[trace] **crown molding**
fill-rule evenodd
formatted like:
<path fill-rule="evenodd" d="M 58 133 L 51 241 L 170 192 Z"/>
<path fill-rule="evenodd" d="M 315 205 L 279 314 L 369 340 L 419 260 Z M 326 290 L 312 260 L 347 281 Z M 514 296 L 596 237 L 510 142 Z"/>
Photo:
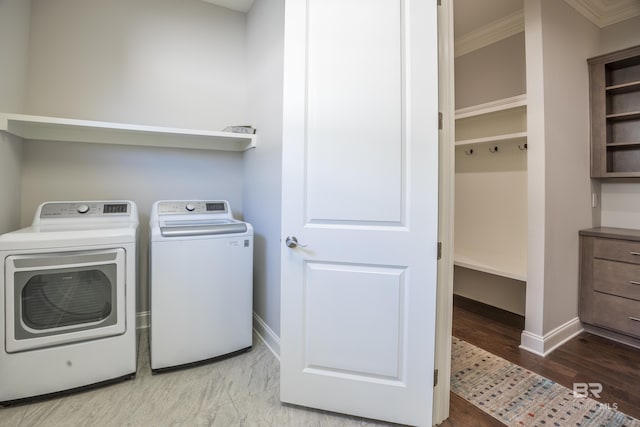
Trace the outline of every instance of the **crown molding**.
<path fill-rule="evenodd" d="M 458 57 L 489 45 L 524 31 L 524 11 L 520 10 L 513 13 L 488 24 L 459 37 L 455 41 L 455 57 Z"/>
<path fill-rule="evenodd" d="M 564 0 L 571 6 L 600 28 L 602 28 L 622 21 L 640 15 L 640 1 L 636 0 Z"/>

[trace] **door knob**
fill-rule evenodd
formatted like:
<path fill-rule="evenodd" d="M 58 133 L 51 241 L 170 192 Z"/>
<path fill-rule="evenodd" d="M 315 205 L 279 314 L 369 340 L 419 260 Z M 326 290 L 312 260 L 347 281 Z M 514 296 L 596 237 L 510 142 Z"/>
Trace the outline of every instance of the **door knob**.
<path fill-rule="evenodd" d="M 295 236 L 289 236 L 285 238 L 285 243 L 288 248 L 295 248 L 299 246 L 300 247 L 305 247 L 308 245 L 304 245 L 300 244 Z"/>

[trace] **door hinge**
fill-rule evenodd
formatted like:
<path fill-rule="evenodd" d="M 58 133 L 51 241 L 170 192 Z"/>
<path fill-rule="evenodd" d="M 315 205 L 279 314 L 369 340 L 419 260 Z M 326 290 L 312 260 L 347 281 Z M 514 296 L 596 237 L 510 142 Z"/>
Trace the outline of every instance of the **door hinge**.
<path fill-rule="evenodd" d="M 441 0 L 437 0 L 437 6 L 441 6 L 442 4 Z"/>
<path fill-rule="evenodd" d="M 442 130 L 443 128 L 443 114 L 440 112 L 438 112 L 438 130 Z"/>
<path fill-rule="evenodd" d="M 438 384 L 438 371 L 439 373 L 438 369 L 435 369 L 434 372 L 434 386 L 435 388 Z"/>
<path fill-rule="evenodd" d="M 437 245 L 437 260 L 440 260 L 442 257 L 442 242 L 438 242 Z"/>

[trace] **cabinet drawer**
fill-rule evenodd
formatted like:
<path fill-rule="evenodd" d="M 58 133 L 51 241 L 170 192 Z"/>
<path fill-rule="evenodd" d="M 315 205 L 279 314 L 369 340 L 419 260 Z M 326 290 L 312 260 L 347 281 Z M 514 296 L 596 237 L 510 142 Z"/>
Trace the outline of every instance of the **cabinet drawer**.
<path fill-rule="evenodd" d="M 593 307 L 594 311 L 592 316 L 593 324 L 636 337 L 640 337 L 640 302 L 633 300 L 595 292 L 593 298 Z"/>
<path fill-rule="evenodd" d="M 633 299 L 640 301 L 640 265 L 617 262 L 599 259 L 594 259 L 593 268 L 593 289 L 597 291 Z"/>
<path fill-rule="evenodd" d="M 640 243 L 631 241 L 612 239 L 603 239 L 597 238 L 594 242 L 594 257 L 631 263 L 640 264 Z"/>

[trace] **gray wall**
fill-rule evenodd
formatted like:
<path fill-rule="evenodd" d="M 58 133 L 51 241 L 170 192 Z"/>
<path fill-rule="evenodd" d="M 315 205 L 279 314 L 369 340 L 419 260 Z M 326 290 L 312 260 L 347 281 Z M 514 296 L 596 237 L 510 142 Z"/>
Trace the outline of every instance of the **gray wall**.
<path fill-rule="evenodd" d="M 29 75 L 26 108 L 30 114 L 142 124 L 218 130 L 228 125 L 244 124 L 246 83 L 244 45 L 245 15 L 198 0 L 33 0 L 29 60 Z"/>
<path fill-rule="evenodd" d="M 246 15 L 196 0 L 56 0 L 33 0 L 32 8 L 26 112 L 30 114 L 152 125 L 219 130 L 228 125 L 246 124 L 246 90 L 245 21 Z M 22 182 L 21 225 L 29 225 L 37 205 L 45 200 L 130 199 L 137 203 L 140 215 L 140 278 L 138 311 L 148 311 L 146 262 L 149 212 L 152 202 L 159 199 L 203 198 L 227 199 L 237 217 L 243 216 L 243 154 L 214 151 L 169 149 L 61 142 L 25 141 L 24 148 Z"/>
<path fill-rule="evenodd" d="M 254 298 L 254 311 L 270 328 L 276 335 L 280 334 L 280 258 L 281 194 L 282 113 L 283 60 L 284 38 L 284 0 L 256 0 L 247 17 L 247 57 L 249 62 L 248 111 L 249 121 L 258 128 L 259 142 L 257 148 L 245 153 L 243 205 L 246 219 L 255 226 Z"/>
<path fill-rule="evenodd" d="M 25 0 L 0 0 L 0 112 L 21 113 L 23 109 L 24 92 L 26 87 L 27 59 L 29 32 L 30 2 Z M 0 234 L 20 227 L 19 217 L 21 200 L 20 185 L 22 150 L 21 140 L 10 135 L 0 131 Z"/>

